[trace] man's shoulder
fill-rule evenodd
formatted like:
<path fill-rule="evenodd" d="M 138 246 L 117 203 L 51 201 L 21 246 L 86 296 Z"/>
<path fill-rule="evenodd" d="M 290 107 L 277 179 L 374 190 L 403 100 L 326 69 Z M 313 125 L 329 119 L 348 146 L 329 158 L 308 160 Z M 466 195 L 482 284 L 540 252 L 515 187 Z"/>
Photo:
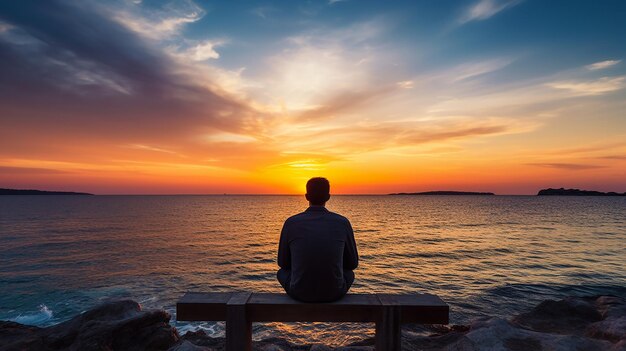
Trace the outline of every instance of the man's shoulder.
<path fill-rule="evenodd" d="M 298 222 L 296 221 L 305 220 L 311 216 L 317 214 L 314 212 L 305 211 L 294 215 L 286 219 L 285 223 Z M 350 222 L 346 217 L 334 212 L 330 211 L 324 211 L 323 213 L 325 218 L 334 220 L 340 222 L 349 224 Z"/>
<path fill-rule="evenodd" d="M 304 212 L 303 212 L 296 214 L 289 217 L 285 220 L 285 223 L 293 222 L 298 220 L 299 219 L 303 217 Z"/>
<path fill-rule="evenodd" d="M 346 217 L 334 212 L 328 211 L 328 216 L 338 221 L 346 223 L 350 223 L 348 219 Z"/>

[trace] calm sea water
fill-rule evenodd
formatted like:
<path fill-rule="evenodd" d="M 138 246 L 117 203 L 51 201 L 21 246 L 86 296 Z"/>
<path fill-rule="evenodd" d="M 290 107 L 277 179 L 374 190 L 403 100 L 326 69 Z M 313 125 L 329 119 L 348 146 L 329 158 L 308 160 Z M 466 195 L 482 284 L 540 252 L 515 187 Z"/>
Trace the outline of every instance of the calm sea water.
<path fill-rule="evenodd" d="M 174 303 L 186 291 L 212 291 L 245 290 L 269 292 L 282 291 L 275 278 L 277 241 L 284 218 L 307 208 L 302 196 L 1 196 L 0 204 L 0 319 L 44 326 L 60 322 L 103 301 L 113 298 L 133 298 L 149 308 L 165 308 L 175 316 Z M 361 258 L 352 292 L 428 292 L 438 294 L 451 305 L 452 323 L 465 323 L 478 316 L 489 315 L 506 317 L 530 307 L 542 300 L 570 295 L 612 294 L 626 297 L 626 198 L 590 197 L 476 196 L 334 196 L 328 204 L 329 209 L 346 216 L 352 221 Z M 271 335 L 284 336 L 295 342 L 321 342 L 340 344 L 373 334 L 373 327 L 351 324 L 272 324 L 255 325 L 255 339 Z M 182 329 L 204 328 L 212 335 L 223 335 L 223 324 L 177 324 Z"/>

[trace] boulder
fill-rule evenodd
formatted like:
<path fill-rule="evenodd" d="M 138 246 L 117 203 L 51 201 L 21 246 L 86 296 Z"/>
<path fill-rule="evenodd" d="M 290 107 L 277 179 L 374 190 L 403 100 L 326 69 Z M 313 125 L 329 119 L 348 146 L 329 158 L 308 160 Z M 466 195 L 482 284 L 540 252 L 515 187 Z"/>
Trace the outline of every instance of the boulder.
<path fill-rule="evenodd" d="M 488 318 L 472 323 L 470 331 L 466 334 L 464 338 L 451 345 L 448 349 L 458 351 L 501 350 L 508 351 L 543 350 L 564 351 L 577 350 L 598 351 L 609 350 L 613 345 L 612 343 L 604 340 L 599 340 L 576 335 L 565 335 L 553 333 L 538 332 L 521 328 L 503 319 L 497 318 Z"/>
<path fill-rule="evenodd" d="M 176 344 L 167 350 L 170 351 L 215 351 L 215 349 L 210 348 L 202 346 L 198 346 L 186 340 L 181 340 Z"/>
<path fill-rule="evenodd" d="M 141 350 L 166 350 L 176 343 L 178 336 L 176 329 L 169 325 L 170 315 L 162 310 L 149 310 L 143 311 L 138 303 L 130 300 L 105 303 L 79 315 L 68 321 L 46 328 L 37 328 L 5 323 L 0 326 L 0 335 L 4 350 Z"/>
<path fill-rule="evenodd" d="M 595 299 L 590 299 L 569 297 L 559 301 L 547 300 L 542 302 L 530 311 L 512 318 L 512 322 L 521 327 L 535 331 L 549 333 L 570 334 L 583 333 L 585 329 L 589 324 L 597 322 L 603 319 L 602 315 L 595 306 Z"/>
<path fill-rule="evenodd" d="M 41 328 L 19 324 L 19 323 L 8 321 L 0 321 L 0 350 L 41 350 L 45 349 L 44 339 L 39 334 Z"/>

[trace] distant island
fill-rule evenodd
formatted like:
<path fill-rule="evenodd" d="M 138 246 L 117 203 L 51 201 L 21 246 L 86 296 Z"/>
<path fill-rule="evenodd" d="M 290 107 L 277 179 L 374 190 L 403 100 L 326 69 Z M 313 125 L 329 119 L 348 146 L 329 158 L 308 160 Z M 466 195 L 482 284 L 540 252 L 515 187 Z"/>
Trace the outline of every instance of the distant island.
<path fill-rule="evenodd" d="M 565 196 L 626 196 L 626 193 L 608 192 L 591 191 L 587 190 L 573 189 L 567 189 L 561 188 L 557 189 L 550 188 L 546 189 L 543 189 L 538 192 L 537 196 L 548 196 L 552 195 Z"/>
<path fill-rule="evenodd" d="M 425 192 L 405 193 L 392 193 L 388 195 L 495 195 L 494 193 L 488 192 L 475 192 L 455 191 L 429 191 Z"/>
<path fill-rule="evenodd" d="M 87 193 L 75 192 L 53 191 L 32 190 L 10 189 L 0 188 L 0 195 L 92 195 L 94 194 Z"/>

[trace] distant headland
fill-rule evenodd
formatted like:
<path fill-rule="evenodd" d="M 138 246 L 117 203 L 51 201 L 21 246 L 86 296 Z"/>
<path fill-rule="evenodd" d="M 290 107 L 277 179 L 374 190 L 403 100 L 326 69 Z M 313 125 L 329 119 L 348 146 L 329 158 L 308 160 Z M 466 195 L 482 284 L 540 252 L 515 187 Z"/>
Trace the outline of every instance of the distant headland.
<path fill-rule="evenodd" d="M 94 195 L 89 193 L 75 192 L 53 191 L 31 190 L 12 189 L 0 188 L 0 195 Z"/>
<path fill-rule="evenodd" d="M 550 195 L 565 196 L 626 196 L 626 193 L 608 192 L 593 191 L 576 189 L 567 189 L 561 188 L 557 189 L 550 188 L 546 189 L 543 189 L 538 192 L 538 196 Z"/>
<path fill-rule="evenodd" d="M 495 195 L 494 193 L 490 192 L 475 192 L 455 191 L 429 191 L 425 192 L 405 193 L 404 192 L 400 193 L 392 193 L 388 195 Z"/>

